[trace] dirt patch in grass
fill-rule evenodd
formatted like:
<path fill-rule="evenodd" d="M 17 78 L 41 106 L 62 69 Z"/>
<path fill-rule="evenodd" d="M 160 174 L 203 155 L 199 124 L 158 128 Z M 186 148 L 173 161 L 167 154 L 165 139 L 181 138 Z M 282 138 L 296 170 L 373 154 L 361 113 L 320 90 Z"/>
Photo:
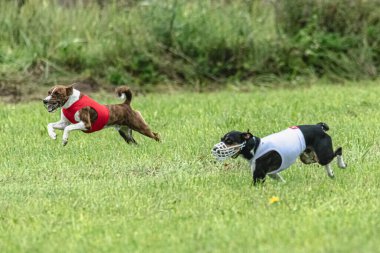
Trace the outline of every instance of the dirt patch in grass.
<path fill-rule="evenodd" d="M 113 85 L 112 87 L 103 85 L 92 77 L 89 77 L 75 80 L 71 79 L 70 80 L 61 78 L 50 81 L 42 81 L 38 78 L 20 78 L 18 79 L 4 78 L 0 80 L 0 102 L 9 103 L 16 103 L 32 101 L 39 100 L 43 99 L 47 94 L 48 89 L 53 86 L 59 84 L 67 85 L 74 84 L 74 87 L 84 93 L 89 94 L 95 93 L 104 90 L 112 90 L 114 89 Z"/>
<path fill-rule="evenodd" d="M 72 75 L 64 76 L 54 76 L 46 79 L 40 74 L 36 74 L 36 71 L 20 77 L 0 76 L 0 102 L 7 103 L 19 103 L 31 101 L 39 101 L 46 97 L 49 89 L 55 85 L 68 85 L 73 84 L 75 88 L 88 95 L 90 95 L 104 91 L 110 94 L 114 94 L 114 91 L 117 86 L 113 85 L 106 81 L 100 78 L 88 77 L 73 77 Z M 273 85 L 269 83 L 265 83 L 258 85 L 244 83 L 238 84 L 200 83 L 196 83 L 185 85 L 180 85 L 177 83 L 170 83 L 137 85 L 132 83 L 129 83 L 124 85 L 131 87 L 134 96 L 145 95 L 149 93 L 175 94 L 179 92 L 188 91 L 199 93 L 210 93 L 226 89 L 229 90 L 239 92 L 249 92 L 257 86 L 269 88 Z M 290 85 L 282 85 L 285 87 L 293 87 Z M 282 87 L 277 82 L 276 87 Z"/>
<path fill-rule="evenodd" d="M 0 100 L 4 102 L 12 103 L 16 103 L 21 101 L 22 97 L 22 93 L 20 88 L 18 86 L 14 85 L 9 85 L 1 84 L 0 87 Z"/>

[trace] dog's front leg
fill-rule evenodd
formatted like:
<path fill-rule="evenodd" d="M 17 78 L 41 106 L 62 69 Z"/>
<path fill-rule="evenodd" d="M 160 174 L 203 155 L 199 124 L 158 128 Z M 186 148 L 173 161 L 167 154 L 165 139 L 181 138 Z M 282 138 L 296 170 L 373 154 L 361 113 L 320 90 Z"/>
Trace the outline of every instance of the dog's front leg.
<path fill-rule="evenodd" d="M 56 134 L 54 130 L 55 129 L 63 130 L 64 128 L 70 124 L 70 123 L 65 116 L 61 112 L 61 117 L 60 121 L 52 123 L 49 123 L 47 126 L 48 133 L 50 137 L 54 140 L 56 139 Z"/>
<path fill-rule="evenodd" d="M 58 129 L 62 130 L 71 123 L 69 121 L 63 114 L 63 112 L 61 112 L 61 117 L 60 121 L 52 123 L 49 123 L 47 126 L 48 133 L 50 137 L 54 140 L 56 139 L 56 134 L 54 130 L 54 129 Z"/>
<path fill-rule="evenodd" d="M 259 183 L 264 183 L 265 181 L 266 174 L 263 169 L 260 163 L 257 164 L 256 162 L 257 161 L 252 159 L 250 162 L 250 164 L 253 180 L 253 184 L 256 185 Z"/>
<path fill-rule="evenodd" d="M 335 152 L 335 154 L 337 158 L 338 167 L 344 169 L 347 167 L 347 166 L 343 159 L 342 154 L 342 149 L 340 146 Z"/>
<path fill-rule="evenodd" d="M 57 135 L 56 134 L 54 130 L 54 129 L 58 129 L 63 130 L 68 124 L 68 122 L 62 121 L 62 120 L 57 122 L 51 123 L 50 122 L 47 126 L 49 136 L 54 140 L 55 140 Z"/>
<path fill-rule="evenodd" d="M 256 167 L 256 161 L 253 159 L 252 158 L 249 162 L 250 167 L 251 171 L 251 175 L 253 175 Z"/>
<path fill-rule="evenodd" d="M 63 136 L 63 140 L 62 143 L 64 147 L 68 142 L 69 132 L 75 130 L 84 130 L 82 131 L 89 130 L 85 127 L 85 123 L 81 121 L 79 123 L 70 125 L 65 127 L 64 130 Z"/>

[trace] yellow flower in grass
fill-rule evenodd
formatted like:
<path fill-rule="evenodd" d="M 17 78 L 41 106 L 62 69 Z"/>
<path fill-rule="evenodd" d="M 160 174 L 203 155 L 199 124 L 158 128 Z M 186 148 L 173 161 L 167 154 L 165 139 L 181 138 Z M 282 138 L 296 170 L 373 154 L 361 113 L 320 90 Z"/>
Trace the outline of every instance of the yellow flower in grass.
<path fill-rule="evenodd" d="M 269 204 L 273 204 L 280 201 L 279 197 L 276 196 L 272 196 L 269 200 Z"/>

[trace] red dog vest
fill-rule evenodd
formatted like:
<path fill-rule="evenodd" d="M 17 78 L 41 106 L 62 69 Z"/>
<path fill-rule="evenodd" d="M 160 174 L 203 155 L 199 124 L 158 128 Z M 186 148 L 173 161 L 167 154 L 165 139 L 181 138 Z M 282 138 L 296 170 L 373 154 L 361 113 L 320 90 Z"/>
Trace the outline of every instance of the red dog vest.
<path fill-rule="evenodd" d="M 109 109 L 104 105 L 102 105 L 98 103 L 92 99 L 87 96 L 82 96 L 79 100 L 74 103 L 68 108 L 62 108 L 62 111 L 64 115 L 70 122 L 74 124 L 78 123 L 75 119 L 74 115 L 78 111 L 84 107 L 88 106 L 92 108 L 97 112 L 98 116 L 99 117 L 95 120 L 96 121 L 91 123 L 91 128 L 88 130 L 82 132 L 89 133 L 90 133 L 101 130 L 107 123 L 109 119 Z"/>

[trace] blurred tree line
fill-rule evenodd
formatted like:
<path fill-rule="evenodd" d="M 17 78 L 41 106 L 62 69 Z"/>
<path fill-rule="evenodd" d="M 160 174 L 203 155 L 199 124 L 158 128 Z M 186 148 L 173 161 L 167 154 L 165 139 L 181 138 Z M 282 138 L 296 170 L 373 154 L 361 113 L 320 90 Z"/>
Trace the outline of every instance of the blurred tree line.
<path fill-rule="evenodd" d="M 283 80 L 296 80 L 300 78 L 329 78 L 335 80 L 373 79 L 378 77 L 380 65 L 380 0 L 190 0 L 116 0 L 112 1 L 102 0 L 16 0 L 17 7 L 9 1 L 1 11 L 0 26 L 2 33 L 0 40 L 0 61 L 3 65 L 2 72 L 42 73 L 45 78 L 57 72 L 76 75 L 87 74 L 114 84 L 129 82 L 152 83 L 174 82 L 184 84 L 202 82 L 226 83 L 231 81 L 246 82 L 259 82 Z"/>

